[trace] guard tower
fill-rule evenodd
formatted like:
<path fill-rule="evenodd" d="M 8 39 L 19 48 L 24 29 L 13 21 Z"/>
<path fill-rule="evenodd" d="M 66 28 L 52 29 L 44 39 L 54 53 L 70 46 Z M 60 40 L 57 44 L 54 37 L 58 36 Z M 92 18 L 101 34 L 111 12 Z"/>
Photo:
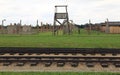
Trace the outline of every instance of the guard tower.
<path fill-rule="evenodd" d="M 54 23 L 53 30 L 53 35 L 58 35 L 58 32 L 60 28 L 61 26 L 63 30 L 63 34 L 70 34 L 70 31 L 69 20 L 67 8 L 67 5 L 56 5 L 55 8 Z M 66 11 L 60 12 L 58 12 L 58 9 L 61 8 L 65 10 Z M 61 19 L 62 21 L 63 22 L 60 21 Z M 60 25 L 57 25 L 58 24 Z"/>

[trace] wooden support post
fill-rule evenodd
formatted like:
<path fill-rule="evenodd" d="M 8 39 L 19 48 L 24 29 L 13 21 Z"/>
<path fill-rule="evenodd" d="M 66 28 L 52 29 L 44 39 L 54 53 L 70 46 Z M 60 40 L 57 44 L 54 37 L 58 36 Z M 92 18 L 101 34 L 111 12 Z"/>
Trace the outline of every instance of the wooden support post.
<path fill-rule="evenodd" d="M 106 31 L 105 31 L 108 35 L 109 31 L 109 20 L 107 18 L 106 27 Z"/>
<path fill-rule="evenodd" d="M 88 34 L 91 34 L 91 20 L 89 20 L 88 29 Z"/>
<path fill-rule="evenodd" d="M 37 32 L 38 34 L 39 32 L 39 23 L 38 25 L 39 21 L 37 20 L 36 28 Z"/>
<path fill-rule="evenodd" d="M 22 20 L 20 20 L 20 25 L 22 25 Z"/>
<path fill-rule="evenodd" d="M 41 32 L 43 32 L 43 23 L 41 21 Z"/>

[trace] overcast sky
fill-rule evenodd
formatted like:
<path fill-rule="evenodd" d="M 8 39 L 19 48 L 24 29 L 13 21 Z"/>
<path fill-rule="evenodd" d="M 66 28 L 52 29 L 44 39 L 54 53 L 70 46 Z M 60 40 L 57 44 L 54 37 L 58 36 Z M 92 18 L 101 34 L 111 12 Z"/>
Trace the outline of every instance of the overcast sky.
<path fill-rule="evenodd" d="M 40 22 L 47 23 L 53 23 L 54 13 L 54 6 L 57 5 L 68 5 L 69 18 L 74 21 L 74 23 L 78 24 L 82 24 L 87 23 L 90 18 L 92 23 L 103 22 L 107 19 L 105 18 L 109 18 L 110 21 L 120 21 L 120 0 L 0 0 L 0 21 L 4 19 L 6 19 L 7 20 L 3 23 L 6 25 L 12 23 L 18 23 L 21 18 L 22 20 L 22 24 L 29 24 L 36 25 L 36 20 L 38 19 L 40 25 Z M 0 23 L 1 25 L 1 21 Z"/>

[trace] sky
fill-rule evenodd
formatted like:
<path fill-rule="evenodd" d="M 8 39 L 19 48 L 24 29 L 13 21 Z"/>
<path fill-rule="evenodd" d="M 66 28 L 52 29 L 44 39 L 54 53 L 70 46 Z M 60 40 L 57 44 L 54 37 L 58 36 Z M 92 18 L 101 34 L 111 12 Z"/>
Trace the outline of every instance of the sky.
<path fill-rule="evenodd" d="M 84 24 L 89 22 L 89 18 L 90 19 L 92 23 L 97 23 L 104 22 L 107 18 L 111 21 L 120 21 L 120 0 L 0 0 L 0 24 L 1 24 L 3 19 L 6 19 L 6 21 L 4 21 L 4 25 L 9 25 L 11 23 L 19 23 L 20 19 L 22 20 L 22 24 L 32 25 L 36 25 L 37 18 L 39 20 L 39 24 L 40 26 L 40 22 L 53 24 L 55 8 L 54 6 L 57 5 L 68 5 L 68 9 L 69 17 L 70 20 L 73 20 L 74 23 L 79 24 Z M 64 11 L 62 10 L 60 9 L 60 11 Z"/>

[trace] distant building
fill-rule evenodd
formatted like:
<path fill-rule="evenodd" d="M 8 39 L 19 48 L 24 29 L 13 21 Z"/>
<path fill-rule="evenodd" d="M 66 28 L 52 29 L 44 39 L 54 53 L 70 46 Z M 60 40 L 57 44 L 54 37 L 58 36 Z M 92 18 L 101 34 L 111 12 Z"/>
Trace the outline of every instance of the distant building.
<path fill-rule="evenodd" d="M 22 25 L 22 30 L 21 34 L 34 34 L 39 33 L 39 26 L 34 27 L 30 25 L 24 25 L 23 27 Z"/>
<path fill-rule="evenodd" d="M 19 24 L 15 24 L 13 25 L 11 24 L 7 26 L 7 33 L 10 34 L 19 34 L 21 30 L 21 26 Z"/>
<path fill-rule="evenodd" d="M 42 22 L 40 28 L 39 26 L 39 31 L 44 32 L 53 31 L 53 26 L 52 25 L 47 23 L 46 24 L 42 24 Z M 38 27 L 37 26 L 37 28 L 38 28 Z"/>
<path fill-rule="evenodd" d="M 21 24 L 17 23 L 19 24 L 13 23 L 15 24 L 11 24 L 7 26 L 0 26 L 0 34 L 34 34 L 39 33 L 40 29 L 39 31 L 39 26 L 34 27 L 30 25 L 27 25 L 21 26 Z"/>
<path fill-rule="evenodd" d="M 22 32 L 26 32 L 24 33 L 31 32 L 32 31 L 32 27 L 30 26 L 25 25 L 23 26 L 22 27 Z"/>
<path fill-rule="evenodd" d="M 120 22 L 105 22 L 103 23 L 95 24 L 96 27 L 99 27 L 98 30 L 99 28 L 99 31 L 107 33 L 120 34 Z"/>

